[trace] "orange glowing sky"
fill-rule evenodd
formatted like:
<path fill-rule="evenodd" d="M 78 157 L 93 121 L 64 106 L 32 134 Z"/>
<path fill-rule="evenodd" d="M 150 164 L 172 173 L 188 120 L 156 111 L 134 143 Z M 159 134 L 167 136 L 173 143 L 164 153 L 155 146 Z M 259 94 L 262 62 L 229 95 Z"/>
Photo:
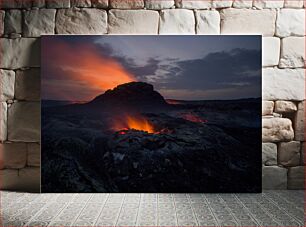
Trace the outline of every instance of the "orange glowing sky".
<path fill-rule="evenodd" d="M 43 73 L 48 74 L 43 76 L 42 84 L 45 88 L 45 96 L 60 100 L 90 100 L 98 94 L 102 93 L 107 90 L 115 87 L 120 84 L 135 81 L 135 77 L 129 72 L 115 59 L 105 55 L 97 50 L 91 43 L 78 43 L 77 46 L 72 43 L 63 42 L 59 39 L 50 39 L 46 36 L 43 40 L 43 67 L 42 69 Z"/>

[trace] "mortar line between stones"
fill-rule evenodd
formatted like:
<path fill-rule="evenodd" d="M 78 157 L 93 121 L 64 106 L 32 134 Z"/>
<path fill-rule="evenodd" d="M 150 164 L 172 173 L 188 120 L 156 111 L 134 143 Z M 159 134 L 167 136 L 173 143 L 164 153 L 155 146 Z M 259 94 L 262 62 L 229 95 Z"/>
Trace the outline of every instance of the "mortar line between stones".
<path fill-rule="evenodd" d="M 58 9 L 54 9 L 57 10 L 55 12 L 55 16 L 54 21 L 55 19 L 54 24 L 54 33 L 56 36 L 57 32 L 56 34 L 56 29 L 57 23 L 56 23 L 58 15 Z"/>
<path fill-rule="evenodd" d="M 194 29 L 195 34 L 199 34 L 197 32 L 197 27 L 198 21 L 196 15 L 196 9 L 193 9 L 193 14 L 195 23 L 194 28 Z"/>

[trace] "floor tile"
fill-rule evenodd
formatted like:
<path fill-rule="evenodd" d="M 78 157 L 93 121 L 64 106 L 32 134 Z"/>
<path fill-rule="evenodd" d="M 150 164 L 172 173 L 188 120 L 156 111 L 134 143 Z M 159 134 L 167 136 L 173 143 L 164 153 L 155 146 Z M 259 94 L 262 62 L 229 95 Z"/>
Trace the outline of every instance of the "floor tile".
<path fill-rule="evenodd" d="M 101 226 L 203 226 L 304 226 L 304 191 L 265 191 L 260 194 L 168 194 L 164 193 L 158 194 L 126 194 L 122 193 L 114 194 L 105 193 L 95 194 L 91 193 L 85 194 L 33 194 L 1 191 L 1 204 L 4 226 Z"/>

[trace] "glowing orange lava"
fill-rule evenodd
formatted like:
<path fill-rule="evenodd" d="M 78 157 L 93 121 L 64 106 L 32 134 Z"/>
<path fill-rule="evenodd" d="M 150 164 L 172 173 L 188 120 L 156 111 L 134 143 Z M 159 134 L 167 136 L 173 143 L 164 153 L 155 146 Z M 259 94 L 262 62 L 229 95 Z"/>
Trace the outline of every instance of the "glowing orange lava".
<path fill-rule="evenodd" d="M 200 123 L 207 123 L 207 120 L 201 118 L 195 114 L 193 113 L 183 113 L 185 114 L 181 114 L 181 117 L 185 119 L 186 120 L 193 122 Z"/>
<path fill-rule="evenodd" d="M 152 125 L 144 118 L 137 118 L 130 116 L 127 117 L 127 122 L 128 128 L 133 129 L 149 132 L 147 133 L 154 133 L 154 129 Z"/>
<path fill-rule="evenodd" d="M 112 128 L 116 131 L 120 131 L 119 135 L 120 134 L 126 134 L 124 131 L 131 129 L 148 132 L 149 133 L 154 133 L 155 131 L 153 126 L 147 119 L 142 116 L 135 116 L 129 115 L 127 116 L 126 116 L 122 119 L 118 120 L 117 119 Z"/>

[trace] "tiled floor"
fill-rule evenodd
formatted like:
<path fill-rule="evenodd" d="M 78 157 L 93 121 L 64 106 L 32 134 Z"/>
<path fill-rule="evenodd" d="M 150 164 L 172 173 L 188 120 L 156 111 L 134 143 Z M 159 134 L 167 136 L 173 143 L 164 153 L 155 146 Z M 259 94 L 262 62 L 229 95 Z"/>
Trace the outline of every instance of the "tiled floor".
<path fill-rule="evenodd" d="M 1 192 L 1 207 L 3 214 L 4 226 L 20 226 L 24 225 L 29 226 L 72 226 L 136 226 L 177 226 L 290 226 L 304 226 L 304 191 L 266 191 L 261 194 L 36 194 L 5 192 Z"/>

